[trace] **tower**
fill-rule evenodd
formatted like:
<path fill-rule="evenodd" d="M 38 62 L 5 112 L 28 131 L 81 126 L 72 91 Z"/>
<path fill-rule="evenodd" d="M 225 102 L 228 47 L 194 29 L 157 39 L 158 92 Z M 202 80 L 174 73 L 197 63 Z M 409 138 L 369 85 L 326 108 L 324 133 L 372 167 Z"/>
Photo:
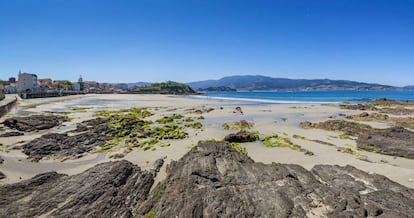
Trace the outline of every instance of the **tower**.
<path fill-rule="evenodd" d="M 84 84 L 82 76 L 80 74 L 79 80 L 78 78 L 78 82 L 80 86 L 80 91 L 84 91 Z"/>

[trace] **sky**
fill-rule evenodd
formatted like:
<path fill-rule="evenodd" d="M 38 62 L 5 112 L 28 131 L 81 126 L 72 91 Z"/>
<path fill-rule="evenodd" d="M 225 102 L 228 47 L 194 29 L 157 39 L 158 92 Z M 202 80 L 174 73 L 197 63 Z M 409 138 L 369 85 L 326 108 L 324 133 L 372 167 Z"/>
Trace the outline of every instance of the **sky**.
<path fill-rule="evenodd" d="M 219 78 L 232 75 L 261 75 L 297 79 L 343 79 L 399 86 L 414 85 L 414 0 L 250 0 L 34 0 L 0 0 L 0 79 L 16 76 L 19 70 L 37 74 L 39 78 L 65 79 L 76 81 L 81 74 L 83 79 L 104 82 L 134 82 L 139 81 L 156 82 L 169 80 L 185 82 Z"/>

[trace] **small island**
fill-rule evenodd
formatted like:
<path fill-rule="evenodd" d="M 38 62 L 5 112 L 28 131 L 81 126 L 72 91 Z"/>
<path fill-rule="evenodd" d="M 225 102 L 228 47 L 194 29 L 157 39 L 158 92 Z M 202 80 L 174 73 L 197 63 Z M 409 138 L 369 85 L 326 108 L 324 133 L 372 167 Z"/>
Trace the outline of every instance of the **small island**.
<path fill-rule="evenodd" d="M 196 92 L 189 86 L 188 85 L 172 81 L 166 81 L 168 82 L 154 83 L 150 85 L 140 87 L 136 87 L 130 90 L 130 93 L 139 94 L 166 94 L 183 95 L 196 94 Z"/>

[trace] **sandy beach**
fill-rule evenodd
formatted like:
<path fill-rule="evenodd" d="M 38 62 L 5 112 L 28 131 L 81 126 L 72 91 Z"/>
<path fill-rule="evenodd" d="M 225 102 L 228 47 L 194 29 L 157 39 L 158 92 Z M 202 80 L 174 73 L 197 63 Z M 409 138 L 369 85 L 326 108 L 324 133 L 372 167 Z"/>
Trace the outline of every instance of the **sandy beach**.
<path fill-rule="evenodd" d="M 5 161 L 0 166 L 0 171 L 8 176 L 0 183 L 12 183 L 32 177 L 37 174 L 49 171 L 54 171 L 71 175 L 81 172 L 98 163 L 115 160 L 109 156 L 122 151 L 114 150 L 106 153 L 94 152 L 78 159 L 65 160 L 59 159 L 50 159 L 33 162 L 29 161 L 21 149 L 12 149 L 13 147 L 21 145 L 46 133 L 62 133 L 76 128 L 76 124 L 93 118 L 95 111 L 125 109 L 133 107 L 147 107 L 154 115 L 147 119 L 154 120 L 174 114 L 181 114 L 186 116 L 195 117 L 199 116 L 188 112 L 192 109 L 201 109 L 210 108 L 215 109 L 201 114 L 205 119 L 199 121 L 204 125 L 201 129 L 185 128 L 190 137 L 183 139 L 165 140 L 171 145 L 167 147 L 156 146 L 154 150 L 145 150 L 137 147 L 123 157 L 145 169 L 151 167 L 154 161 L 164 157 L 167 164 L 182 157 L 199 141 L 212 139 L 221 140 L 227 135 L 236 131 L 223 129 L 222 124 L 245 120 L 254 124 L 251 131 L 259 131 L 259 137 L 276 134 L 289 138 L 292 142 L 313 153 L 313 157 L 289 148 L 267 147 L 259 141 L 239 144 L 246 148 L 249 156 L 256 162 L 271 163 L 287 163 L 298 164 L 308 169 L 318 164 L 325 164 L 345 166 L 350 165 L 367 172 L 381 174 L 407 187 L 414 188 L 414 160 L 405 158 L 389 156 L 370 152 L 358 151 L 360 155 L 366 158 L 363 160 L 351 154 L 339 152 L 338 148 L 356 145 L 355 139 L 339 137 L 339 133 L 316 129 L 304 129 L 299 126 L 300 122 L 308 121 L 313 122 L 323 121 L 334 118 L 342 119 L 338 114 L 358 114 L 358 111 L 341 109 L 336 105 L 312 104 L 262 104 L 237 101 L 205 99 L 182 96 L 112 94 L 110 95 L 90 95 L 40 99 L 20 100 L 15 108 L 6 115 L 0 119 L 0 123 L 8 118 L 16 116 L 25 116 L 53 112 L 66 113 L 71 120 L 51 129 L 28 133 L 22 136 L 0 138 L 0 155 Z M 363 122 L 377 128 L 383 128 L 390 127 L 391 123 L 381 122 Z M 161 181 L 165 175 L 165 164 L 156 180 Z M 335 146 L 329 146 L 313 141 L 318 140 L 330 143 Z M 86 110 L 74 110 L 73 107 L 84 107 Z M 244 113 L 236 112 L 236 107 L 240 107 Z"/>

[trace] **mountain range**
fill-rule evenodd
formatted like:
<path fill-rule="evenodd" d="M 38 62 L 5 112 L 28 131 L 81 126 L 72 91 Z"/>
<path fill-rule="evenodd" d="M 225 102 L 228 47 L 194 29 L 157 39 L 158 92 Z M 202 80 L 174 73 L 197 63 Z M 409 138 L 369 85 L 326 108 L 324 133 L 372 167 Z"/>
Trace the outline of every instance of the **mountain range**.
<path fill-rule="evenodd" d="M 296 91 L 319 90 L 414 90 L 414 86 L 409 86 L 399 87 L 374 83 L 367 83 L 354 81 L 344 80 L 318 79 L 299 79 L 277 78 L 259 75 L 238 75 L 234 76 L 229 76 L 216 80 L 206 80 L 187 83 L 193 90 L 212 91 L 285 91 Z M 148 82 L 136 82 L 134 83 L 127 83 L 129 88 L 136 86 L 138 87 L 152 85 Z"/>
<path fill-rule="evenodd" d="M 191 87 L 196 90 L 206 89 L 212 87 L 227 87 L 241 91 L 247 91 L 260 90 L 264 91 L 269 90 L 291 91 L 308 90 L 395 90 L 397 87 L 372 83 L 366 83 L 353 81 L 343 80 L 317 79 L 298 79 L 276 78 L 258 75 L 248 75 L 244 76 L 232 76 L 224 77 L 218 80 L 209 80 L 187 83 Z"/>

